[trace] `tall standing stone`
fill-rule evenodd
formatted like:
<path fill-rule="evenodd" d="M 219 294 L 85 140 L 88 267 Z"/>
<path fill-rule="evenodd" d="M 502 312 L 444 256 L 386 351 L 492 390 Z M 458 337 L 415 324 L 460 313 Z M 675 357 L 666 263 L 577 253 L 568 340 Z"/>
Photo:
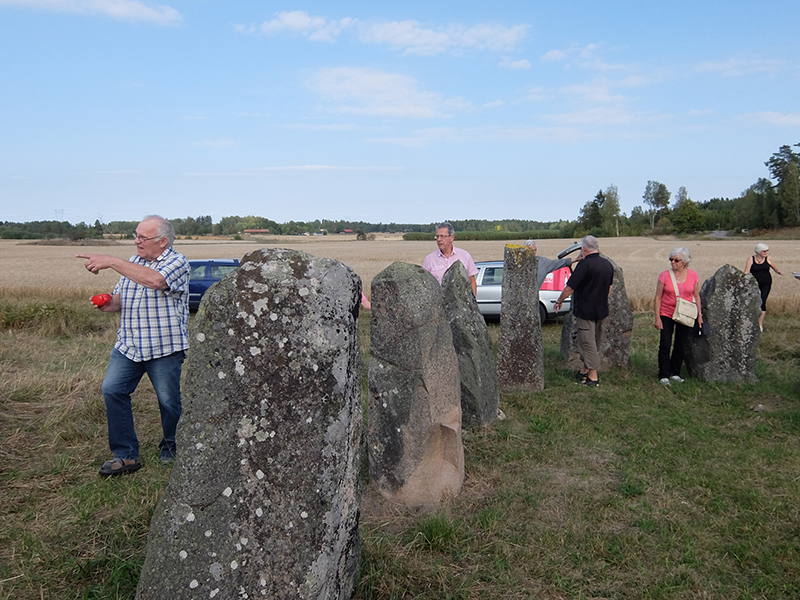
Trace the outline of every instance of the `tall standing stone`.
<path fill-rule="evenodd" d="M 153 515 L 137 598 L 143 600 L 266 598 L 338 599 L 351 597 L 359 564 L 360 546 L 358 538 L 361 364 L 356 324 L 361 280 L 344 264 L 293 250 L 259 250 L 245 256 L 239 269 L 225 277 L 206 294 L 190 331 L 191 348 L 185 372 L 184 411 L 177 431 L 178 455 L 168 486 Z"/>
<path fill-rule="evenodd" d="M 505 246 L 504 259 L 504 269 L 498 355 L 498 376 L 500 388 L 502 392 L 533 391 L 540 391 L 544 389 L 544 363 L 538 292 L 538 265 L 535 253 L 531 247 L 510 244 Z"/>
<path fill-rule="evenodd" d="M 444 310 L 450 325 L 454 347 L 458 360 L 462 417 L 462 428 L 486 426 L 496 421 L 499 404 L 499 392 L 497 374 L 497 365 L 488 329 L 485 320 L 481 314 L 464 266 L 458 260 L 445 273 L 442 279 Z"/>
<path fill-rule="evenodd" d="M 700 291 L 700 297 L 705 335 L 691 335 L 686 358 L 687 366 L 691 376 L 707 382 L 758 382 L 754 370 L 757 349 L 760 341 L 760 332 L 758 321 L 761 311 L 761 298 L 758 284 L 752 276 L 744 273 L 732 265 L 726 264 L 718 269 L 715 274 L 704 282 Z"/>
<path fill-rule="evenodd" d="M 464 462 L 461 432 L 461 414 L 458 364 L 449 324 L 442 306 L 442 289 L 433 275 L 418 266 L 395 262 L 373 278 L 371 288 L 372 299 L 370 343 L 368 438 L 370 473 L 372 482 L 380 493 L 389 500 L 412 507 L 430 507 L 460 493 L 464 478 Z"/>
<path fill-rule="evenodd" d="M 623 271 L 614 261 L 603 255 L 612 265 L 614 269 L 614 276 L 613 283 L 609 297 L 609 315 L 604 322 L 602 330 L 602 341 L 599 350 L 602 370 L 606 370 L 612 367 L 626 367 L 629 359 L 630 342 L 634 320 L 633 313 L 626 291 Z M 573 309 L 565 316 L 561 339 L 561 353 L 566 365 L 571 368 L 578 368 L 582 366 L 578 349 L 577 338 L 576 318 Z"/>

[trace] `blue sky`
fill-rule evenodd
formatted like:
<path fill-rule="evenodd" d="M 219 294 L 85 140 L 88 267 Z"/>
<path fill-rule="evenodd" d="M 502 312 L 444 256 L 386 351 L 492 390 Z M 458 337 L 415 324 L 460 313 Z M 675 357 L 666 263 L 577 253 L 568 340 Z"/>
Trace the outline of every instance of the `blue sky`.
<path fill-rule="evenodd" d="M 279 222 L 327 219 L 424 223 L 452 219 L 575 219 L 584 203 L 612 184 L 617 186 L 623 212 L 640 205 L 647 180 L 661 181 L 674 193 L 683 185 L 694 201 L 736 196 L 768 173 L 763 163 L 782 145 L 800 143 L 800 46 L 796 0 L 767 2 L 538 2 L 408 1 L 391 5 L 351 1 L 290 3 L 247 0 L 184 0 L 159 4 L 145 0 L 0 0 L 0 220 L 132 221 L 152 212 L 166 217 L 260 215 Z"/>

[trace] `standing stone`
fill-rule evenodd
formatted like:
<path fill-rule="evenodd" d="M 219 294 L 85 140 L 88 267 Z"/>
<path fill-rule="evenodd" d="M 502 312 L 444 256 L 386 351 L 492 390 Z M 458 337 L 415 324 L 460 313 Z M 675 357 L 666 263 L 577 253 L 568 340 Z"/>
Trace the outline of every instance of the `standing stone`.
<path fill-rule="evenodd" d="M 220 281 L 206 294 L 190 331 L 191 348 L 185 373 L 184 410 L 177 432 L 178 456 L 168 485 L 152 519 L 145 560 L 136 597 L 142 600 L 265 598 L 339 599 L 351 597 L 360 558 L 358 523 L 360 496 L 358 481 L 361 411 L 361 370 L 356 318 L 360 297 L 360 279 L 342 263 L 293 250 L 261 249 L 245 256 L 240 267 Z"/>
<path fill-rule="evenodd" d="M 629 359 L 630 342 L 634 320 L 633 313 L 627 294 L 622 270 L 613 260 L 603 255 L 612 265 L 614 269 L 614 277 L 609 299 L 609 315 L 604 322 L 602 330 L 602 341 L 599 350 L 601 362 L 601 369 L 607 370 L 615 366 L 620 367 L 626 367 Z M 561 354 L 567 368 L 576 369 L 582 367 L 577 342 L 576 318 L 573 309 L 565 316 L 561 339 Z"/>
<path fill-rule="evenodd" d="M 505 246 L 504 259 L 504 269 L 498 356 L 498 378 L 501 391 L 505 393 L 539 391 L 544 390 L 544 363 L 538 292 L 538 265 L 535 253 L 531 247 L 510 244 Z"/>
<path fill-rule="evenodd" d="M 458 360 L 460 379 L 460 391 L 463 428 L 479 427 L 488 425 L 496 421 L 499 404 L 499 392 L 497 376 L 497 365 L 488 329 L 485 320 L 481 314 L 464 266 L 458 260 L 445 273 L 442 279 L 444 310 L 450 325 L 454 347 Z"/>
<path fill-rule="evenodd" d="M 442 290 L 434 276 L 417 265 L 395 262 L 373 278 L 371 287 L 372 299 L 370 338 L 368 441 L 371 480 L 379 492 L 389 500 L 411 507 L 431 507 L 459 494 L 464 480 L 464 462 L 461 432 L 461 414 L 458 364 L 449 324 L 442 306 Z"/>
<path fill-rule="evenodd" d="M 758 382 L 754 370 L 756 353 L 760 340 L 758 321 L 761 311 L 761 298 L 758 285 L 754 278 L 731 265 L 727 264 L 717 270 L 715 274 L 704 282 L 700 291 L 700 298 L 704 325 L 704 335 L 691 335 L 686 360 L 688 369 L 691 376 L 706 382 Z"/>

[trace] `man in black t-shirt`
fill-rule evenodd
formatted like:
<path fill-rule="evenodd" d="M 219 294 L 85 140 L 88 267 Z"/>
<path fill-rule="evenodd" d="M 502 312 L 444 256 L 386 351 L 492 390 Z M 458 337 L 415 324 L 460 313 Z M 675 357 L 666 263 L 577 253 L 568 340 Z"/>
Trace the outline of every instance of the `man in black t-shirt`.
<path fill-rule="evenodd" d="M 588 386 L 598 386 L 597 370 L 600 364 L 599 348 L 602 340 L 602 325 L 609 312 L 608 299 L 613 281 L 614 268 L 609 261 L 599 255 L 599 241 L 593 236 L 587 236 L 582 239 L 582 254 L 584 258 L 575 269 L 555 304 L 556 312 L 560 309 L 564 300 L 574 293 L 573 308 L 576 318 L 578 347 L 583 365 L 580 374 L 582 384 Z"/>

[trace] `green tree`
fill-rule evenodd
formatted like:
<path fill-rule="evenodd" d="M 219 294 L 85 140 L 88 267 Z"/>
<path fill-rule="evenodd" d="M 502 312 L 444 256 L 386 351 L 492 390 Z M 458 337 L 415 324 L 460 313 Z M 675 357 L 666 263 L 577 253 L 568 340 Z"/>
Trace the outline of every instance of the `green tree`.
<path fill-rule="evenodd" d="M 798 206 L 797 191 L 798 187 L 797 174 L 797 166 L 800 161 L 800 155 L 792 150 L 789 145 L 783 145 L 765 164 L 768 168 L 773 179 L 777 181 L 775 185 L 778 197 L 778 224 L 800 224 L 800 206 Z M 800 143 L 794 145 L 800 148 Z"/>
<path fill-rule="evenodd" d="M 653 230 L 657 217 L 661 217 L 666 215 L 669 204 L 670 197 L 670 193 L 665 185 L 657 181 L 648 180 L 643 197 L 644 202 L 650 207 L 650 225 Z"/>
<path fill-rule="evenodd" d="M 611 184 L 605 191 L 603 195 L 604 199 L 600 208 L 602 227 L 606 235 L 619 235 L 619 229 L 620 207 L 618 190 L 617 186 Z"/>
<path fill-rule="evenodd" d="M 589 231 L 593 229 L 602 227 L 602 218 L 601 207 L 605 200 L 605 195 L 601 189 L 593 200 L 587 201 L 581 210 L 578 219 L 579 224 L 586 230 Z"/>
<path fill-rule="evenodd" d="M 795 225 L 800 225 L 800 172 L 797 162 L 791 162 L 787 167 L 782 179 L 778 185 L 778 194 L 783 212 L 786 216 L 788 224 Z"/>
<path fill-rule="evenodd" d="M 696 203 L 689 198 L 686 188 L 682 186 L 676 195 L 676 201 L 671 214 L 671 222 L 675 229 L 679 233 L 691 233 L 707 229 L 707 224 L 705 216 Z"/>

